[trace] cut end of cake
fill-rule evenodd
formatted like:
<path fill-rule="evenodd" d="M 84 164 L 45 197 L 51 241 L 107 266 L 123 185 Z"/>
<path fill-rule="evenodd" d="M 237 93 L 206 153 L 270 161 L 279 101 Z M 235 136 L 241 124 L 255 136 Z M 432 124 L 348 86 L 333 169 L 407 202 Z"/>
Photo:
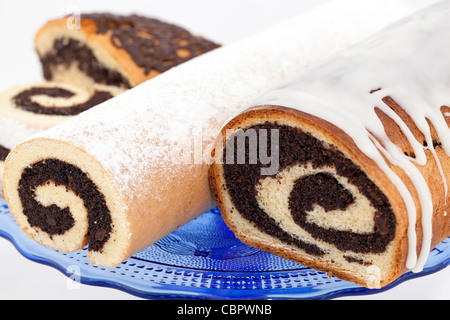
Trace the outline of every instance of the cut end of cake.
<path fill-rule="evenodd" d="M 20 226 L 30 238 L 47 247 L 66 252 L 70 252 L 82 249 L 87 245 L 89 259 L 93 259 L 93 263 L 112 268 L 125 259 L 129 231 L 125 219 L 124 206 L 121 202 L 121 198 L 113 188 L 108 174 L 101 165 L 81 150 L 66 143 L 38 138 L 18 145 L 10 154 L 6 162 L 4 175 L 5 185 L 5 195 L 12 214 Z"/>
<path fill-rule="evenodd" d="M 3 185 L 2 181 L 4 163 L 9 153 L 17 144 L 42 131 L 48 129 L 69 119 L 120 94 L 125 91 L 117 87 L 98 85 L 92 87 L 78 86 L 66 83 L 52 82 L 47 82 L 19 85 L 5 91 L 0 94 L 0 182 L 0 196 L 3 196 Z"/>
<path fill-rule="evenodd" d="M 155 19 L 135 15 L 123 16 L 104 13 L 84 14 L 78 17 L 75 26 L 72 21 L 73 17 L 50 21 L 36 34 L 35 45 L 42 64 L 44 77 L 48 80 L 73 83 L 77 85 L 86 84 L 101 84 L 129 89 L 166 71 L 188 60 L 219 47 L 219 45 L 201 37 L 195 36 L 183 28 Z"/>
<path fill-rule="evenodd" d="M 399 249 L 397 219 L 392 205 L 380 186 L 364 169 L 365 165 L 352 155 L 340 140 L 338 132 L 327 132 L 289 108 L 266 107 L 263 113 L 258 112 L 258 108 L 243 113 L 228 124 L 222 131 L 222 137 L 216 144 L 215 161 L 210 170 L 211 183 L 218 205 L 227 224 L 243 242 L 280 256 L 370 288 L 379 288 L 394 280 L 398 275 L 400 258 L 395 255 Z"/>

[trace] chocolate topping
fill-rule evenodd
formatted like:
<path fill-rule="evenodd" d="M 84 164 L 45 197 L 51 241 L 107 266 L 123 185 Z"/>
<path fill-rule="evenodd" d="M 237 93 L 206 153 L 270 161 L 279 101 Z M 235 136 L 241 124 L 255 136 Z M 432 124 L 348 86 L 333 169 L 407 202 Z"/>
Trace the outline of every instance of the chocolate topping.
<path fill-rule="evenodd" d="M 219 45 L 203 38 L 194 36 L 183 28 L 154 19 L 147 18 L 136 15 L 124 16 L 109 14 L 83 14 L 81 20 L 93 20 L 97 27 L 97 34 L 109 35 L 111 43 L 117 48 L 125 50 L 139 67 L 143 68 L 145 74 L 149 75 L 152 70 L 161 73 L 195 57 L 219 47 Z M 106 68 L 94 55 L 91 49 L 84 44 L 74 39 L 55 39 L 53 51 L 44 56 L 40 57 L 43 66 L 44 76 L 48 81 L 53 79 L 53 69 L 60 64 L 68 67 L 74 62 L 78 62 L 78 68 L 98 83 L 122 87 L 131 88 L 129 81 L 121 73 Z"/>
<path fill-rule="evenodd" d="M 90 99 L 84 103 L 75 105 L 68 107 L 53 107 L 43 106 L 36 102 L 32 101 L 32 96 L 43 95 L 55 98 L 70 98 L 75 95 L 73 92 L 60 88 L 54 88 L 36 87 L 21 92 L 12 99 L 13 103 L 20 109 L 38 114 L 53 115 L 63 115 L 65 116 L 76 115 L 112 98 L 112 94 L 108 92 L 96 91 Z"/>
<path fill-rule="evenodd" d="M 293 127 L 268 122 L 264 124 L 250 127 L 258 132 L 262 129 L 268 130 L 279 129 L 279 172 L 294 165 L 311 163 L 314 168 L 334 167 L 338 175 L 345 177 L 368 199 L 377 212 L 374 217 L 375 229 L 372 233 L 362 234 L 352 232 L 324 228 L 312 222 L 307 222 L 306 216 L 315 204 L 322 206 L 326 212 L 333 210 L 344 210 L 355 201 L 352 194 L 331 175 L 324 173 L 303 177 L 296 181 L 294 188 L 289 198 L 290 211 L 294 221 L 315 238 L 332 244 L 342 251 L 352 251 L 358 253 L 379 253 L 384 252 L 387 246 L 394 239 L 396 227 L 396 219 L 388 199 L 357 165 L 347 158 L 335 147 L 327 147 L 319 140 L 311 135 Z M 309 244 L 297 239 L 283 231 L 277 223 L 258 205 L 256 187 L 262 178 L 261 171 L 262 165 L 258 156 L 257 164 L 224 164 L 224 175 L 227 189 L 236 208 L 244 218 L 252 222 L 262 231 L 290 244 L 294 244 L 303 249 L 307 253 L 319 256 L 325 254 L 318 246 Z M 249 141 L 246 140 L 246 159 L 249 159 Z M 268 137 L 269 155 L 271 143 L 269 133 Z M 237 159 L 237 148 L 233 148 L 235 159 Z M 232 136 L 228 141 L 236 138 Z"/>
<path fill-rule="evenodd" d="M 37 187 L 42 186 L 51 181 L 57 186 L 64 186 L 81 198 L 88 213 L 89 229 L 88 233 L 89 237 L 89 250 L 94 251 L 100 251 L 109 238 L 112 230 L 112 222 L 110 212 L 107 206 L 103 195 L 89 177 L 82 171 L 78 168 L 72 165 L 56 159 L 46 159 L 26 168 L 22 174 L 19 184 L 19 194 L 23 208 L 24 215 L 27 216 L 29 224 L 33 227 L 38 227 L 50 236 L 63 234 L 74 226 L 75 222 L 69 208 L 61 208 L 53 204 L 47 207 L 40 204 L 35 198 L 35 192 Z"/>
<path fill-rule="evenodd" d="M 7 157 L 10 152 L 10 150 L 0 145 L 0 161 L 5 161 Z"/>
<path fill-rule="evenodd" d="M 180 27 L 157 20 L 136 15 L 125 16 L 121 16 L 110 14 L 86 14 L 81 16 L 81 19 L 90 19 L 94 21 L 98 28 L 97 33 L 101 34 L 105 34 L 109 33 L 113 45 L 128 52 L 136 64 L 144 69 L 147 76 L 152 69 L 162 73 L 177 65 L 220 46 L 208 40 L 194 36 L 186 30 Z"/>

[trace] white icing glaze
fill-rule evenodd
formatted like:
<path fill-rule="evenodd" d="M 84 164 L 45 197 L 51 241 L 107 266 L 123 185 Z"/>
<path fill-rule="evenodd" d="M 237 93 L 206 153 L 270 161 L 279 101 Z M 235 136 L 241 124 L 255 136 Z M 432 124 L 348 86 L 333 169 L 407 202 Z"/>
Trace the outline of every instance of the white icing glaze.
<path fill-rule="evenodd" d="M 116 188 L 136 201 L 143 196 L 150 196 L 159 201 L 168 193 L 171 179 L 177 179 L 179 171 L 186 172 L 185 168 L 174 164 L 174 155 L 178 155 L 186 147 L 195 149 L 196 141 L 192 142 L 194 136 L 213 141 L 228 117 L 242 108 L 262 93 L 328 55 L 362 39 L 411 12 L 402 0 L 340 0 L 318 7 L 259 34 L 234 44 L 227 45 L 180 65 L 137 87 L 64 123 L 32 138 L 47 137 L 69 142 L 84 150 L 100 162 L 114 176 Z M 152 184 L 149 177 L 162 172 L 168 183 Z M 209 189 L 206 173 L 199 183 L 199 189 Z"/>
<path fill-rule="evenodd" d="M 409 252 L 406 266 L 416 273 L 422 270 L 431 249 L 433 204 L 429 187 L 414 162 L 422 166 L 427 163 L 425 150 L 431 150 L 438 164 L 447 195 L 448 185 L 433 146 L 430 127 L 426 119 L 434 126 L 446 153 L 450 155 L 450 132 L 440 107 L 450 105 L 450 92 L 448 88 L 450 81 L 450 43 L 447 38 L 450 33 L 450 1 L 439 3 L 421 11 L 387 28 L 383 31 L 358 44 L 327 59 L 255 100 L 251 105 L 279 105 L 295 108 L 323 119 L 339 127 L 351 137 L 362 152 L 375 161 L 396 186 L 403 198 L 409 214 Z M 389 139 L 381 122 L 375 112 L 376 106 L 393 119 L 403 132 L 414 149 L 416 159 L 409 158 Z M 422 213 L 423 238 L 421 250 L 418 258 L 416 252 L 417 235 L 415 230 L 416 214 L 416 207 L 412 196 L 402 181 L 389 167 L 384 159 L 383 155 L 393 164 L 402 168 L 410 178 L 419 195 Z M 428 147 L 423 147 L 422 141 L 418 142 L 402 119 L 381 100 L 387 96 L 392 97 L 409 115 L 425 137 Z M 375 138 L 380 139 L 381 145 Z"/>

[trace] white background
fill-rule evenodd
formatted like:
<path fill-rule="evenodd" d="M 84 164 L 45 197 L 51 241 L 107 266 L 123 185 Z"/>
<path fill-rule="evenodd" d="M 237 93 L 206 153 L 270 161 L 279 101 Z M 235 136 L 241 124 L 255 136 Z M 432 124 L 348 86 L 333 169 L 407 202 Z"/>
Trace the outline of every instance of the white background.
<path fill-rule="evenodd" d="M 107 0 L 85 1 L 69 0 L 0 0 L 0 92 L 14 85 L 42 81 L 41 68 L 33 47 L 34 33 L 48 20 L 70 14 L 74 8 L 86 12 L 108 12 L 124 14 L 133 13 L 154 17 L 183 26 L 193 32 L 199 34 L 223 44 L 227 44 L 241 39 L 315 5 L 326 2 L 326 0 L 207 0 L 123 0 L 119 1 Z M 136 299 L 135 297 L 114 289 L 75 284 L 61 273 L 55 269 L 29 261 L 20 255 L 11 243 L 0 237 L 0 299 Z M 386 292 L 367 296 L 350 297 L 346 299 L 450 299 L 450 267 L 435 274 L 408 281 Z M 408 0 L 412 5 L 421 6 L 436 2 L 433 0 Z"/>

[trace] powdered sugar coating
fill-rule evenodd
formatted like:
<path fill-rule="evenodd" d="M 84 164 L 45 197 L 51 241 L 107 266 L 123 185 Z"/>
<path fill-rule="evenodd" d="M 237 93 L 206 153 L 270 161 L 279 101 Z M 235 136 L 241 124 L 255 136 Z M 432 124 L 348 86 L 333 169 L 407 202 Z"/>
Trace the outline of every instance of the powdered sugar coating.
<path fill-rule="evenodd" d="M 167 179 L 176 179 L 176 172 L 189 170 L 189 166 L 202 165 L 196 161 L 180 166 L 177 160 L 186 146 L 194 151 L 197 137 L 203 137 L 204 141 L 214 138 L 228 118 L 246 106 L 254 99 L 280 82 L 296 74 L 322 58 L 359 40 L 409 13 L 402 1 L 383 0 L 377 1 L 344 0 L 332 2 L 241 42 L 217 49 L 174 68 L 165 73 L 58 126 L 31 138 L 44 137 L 64 141 L 79 147 L 100 162 L 111 174 L 117 189 L 135 199 L 139 199 L 142 193 L 151 193 L 156 200 L 167 191 L 164 184 L 152 185 L 150 177 L 154 175 L 163 176 Z"/>
<path fill-rule="evenodd" d="M 10 149 L 14 148 L 16 144 L 43 130 L 42 128 L 25 123 L 13 118 L 7 117 L 0 115 L 1 124 L 0 127 L 0 145 L 6 148 Z"/>

